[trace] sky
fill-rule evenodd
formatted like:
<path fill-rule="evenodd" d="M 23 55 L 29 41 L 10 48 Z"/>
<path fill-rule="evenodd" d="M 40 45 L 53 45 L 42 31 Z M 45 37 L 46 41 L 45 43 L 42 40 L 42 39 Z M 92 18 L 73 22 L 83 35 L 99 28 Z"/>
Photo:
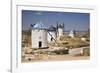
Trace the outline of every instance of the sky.
<path fill-rule="evenodd" d="M 46 24 L 44 25 L 48 28 L 53 25 L 54 26 L 56 26 L 58 21 L 59 25 L 60 24 L 64 23 L 65 27 L 64 30 L 67 31 L 73 30 L 80 31 L 87 31 L 89 27 L 90 23 L 90 14 L 88 13 L 82 13 L 76 12 L 78 13 L 72 12 L 57 12 L 43 11 L 38 11 L 26 10 L 22 10 L 22 30 L 28 30 L 30 26 L 30 24 L 34 24 L 38 22 L 43 22 L 41 23 Z"/>

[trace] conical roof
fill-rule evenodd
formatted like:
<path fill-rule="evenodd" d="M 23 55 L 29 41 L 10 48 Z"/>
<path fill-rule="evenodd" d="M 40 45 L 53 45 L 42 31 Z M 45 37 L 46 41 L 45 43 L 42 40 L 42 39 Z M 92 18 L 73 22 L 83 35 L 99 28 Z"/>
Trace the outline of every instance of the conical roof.
<path fill-rule="evenodd" d="M 46 29 L 45 23 L 44 25 L 42 22 L 37 22 L 34 26 L 34 28 L 39 29 Z"/>
<path fill-rule="evenodd" d="M 63 25 L 59 24 L 61 25 L 58 25 L 58 28 L 63 28 Z"/>

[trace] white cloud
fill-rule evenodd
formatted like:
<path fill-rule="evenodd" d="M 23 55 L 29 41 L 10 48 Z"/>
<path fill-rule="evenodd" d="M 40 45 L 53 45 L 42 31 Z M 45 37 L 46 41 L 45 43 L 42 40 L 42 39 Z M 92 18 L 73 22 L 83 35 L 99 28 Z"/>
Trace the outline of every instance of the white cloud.
<path fill-rule="evenodd" d="M 40 12 L 36 12 L 37 15 L 42 15 L 44 13 Z"/>

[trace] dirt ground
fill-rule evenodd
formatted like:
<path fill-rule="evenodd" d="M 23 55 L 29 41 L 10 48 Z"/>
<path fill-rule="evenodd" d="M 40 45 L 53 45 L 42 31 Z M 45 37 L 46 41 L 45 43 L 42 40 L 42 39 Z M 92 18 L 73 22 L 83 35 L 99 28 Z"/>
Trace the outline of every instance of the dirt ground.
<path fill-rule="evenodd" d="M 21 61 L 24 63 L 31 62 L 39 62 L 52 61 L 66 61 L 79 60 L 89 60 L 91 58 L 88 56 L 77 56 L 63 55 L 39 55 L 37 58 L 36 60 L 36 58 L 31 60 L 25 60 Z"/>

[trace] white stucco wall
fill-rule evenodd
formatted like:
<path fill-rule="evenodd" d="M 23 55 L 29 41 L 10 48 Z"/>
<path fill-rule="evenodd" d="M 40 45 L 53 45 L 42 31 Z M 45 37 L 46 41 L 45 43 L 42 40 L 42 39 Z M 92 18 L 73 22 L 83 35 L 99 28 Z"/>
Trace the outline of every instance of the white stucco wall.
<path fill-rule="evenodd" d="M 53 38 L 55 38 L 53 39 L 54 42 L 54 39 L 56 39 L 56 32 L 55 31 L 49 31 L 49 33 L 47 34 L 47 40 L 48 40 L 48 42 L 51 42 L 51 38 L 53 37 Z M 53 36 L 51 37 L 50 34 Z M 49 34 L 49 33 L 51 33 Z"/>
<path fill-rule="evenodd" d="M 73 30 L 71 30 L 69 34 L 70 37 L 73 38 L 75 37 L 75 34 Z"/>
<path fill-rule="evenodd" d="M 63 35 L 63 29 L 62 28 L 58 28 L 58 36 L 61 37 L 59 36 Z"/>
<path fill-rule="evenodd" d="M 39 41 L 43 42 L 42 43 L 42 47 L 47 47 L 47 31 L 46 30 L 42 30 L 34 29 L 36 30 L 32 30 L 32 35 L 31 33 L 32 39 L 32 48 L 39 48 Z"/>
<path fill-rule="evenodd" d="M 72 33 L 71 33 L 68 35 L 72 38 L 74 38 L 74 34 Z"/>
<path fill-rule="evenodd" d="M 80 48 L 70 49 L 69 50 L 69 55 L 77 55 L 81 54 L 82 56 L 83 52 L 83 48 L 81 46 Z"/>

